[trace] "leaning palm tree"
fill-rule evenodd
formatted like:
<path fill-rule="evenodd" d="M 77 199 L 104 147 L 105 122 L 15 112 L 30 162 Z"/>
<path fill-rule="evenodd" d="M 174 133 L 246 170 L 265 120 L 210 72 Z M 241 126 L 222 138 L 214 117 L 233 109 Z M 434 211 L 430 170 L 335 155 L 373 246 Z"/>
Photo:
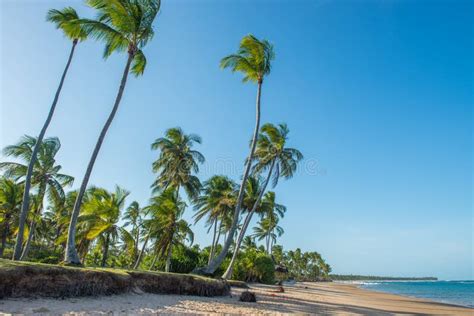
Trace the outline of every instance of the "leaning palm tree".
<path fill-rule="evenodd" d="M 86 39 L 87 37 L 87 33 L 78 22 L 78 16 L 75 10 L 71 7 L 67 7 L 62 10 L 57 10 L 53 9 L 48 12 L 47 16 L 47 20 L 55 24 L 56 28 L 61 30 L 68 39 L 72 41 L 72 45 L 66 65 L 62 75 L 51 106 L 48 115 L 38 136 L 36 144 L 31 154 L 25 174 L 26 174 L 22 204 L 19 220 L 19 224 L 17 238 L 15 245 L 13 256 L 13 260 L 19 260 L 21 256 L 23 243 L 23 234 L 29 209 L 29 200 L 33 171 L 36 162 L 38 151 L 41 145 L 46 132 L 54 114 L 61 90 L 66 76 L 72 60 L 77 43 Z"/>
<path fill-rule="evenodd" d="M 229 278 L 232 273 L 232 267 L 236 260 L 240 245 L 253 215 L 259 206 L 260 202 L 271 179 L 273 176 L 273 187 L 276 186 L 280 177 L 287 179 L 293 177 L 298 163 L 304 158 L 299 150 L 286 147 L 286 143 L 288 139 L 289 130 L 285 123 L 277 126 L 268 123 L 262 126 L 257 143 L 257 148 L 255 152 L 255 160 L 257 160 L 254 169 L 254 173 L 260 173 L 268 170 L 268 174 L 258 197 L 253 206 L 250 210 L 244 222 L 238 238 L 237 245 L 234 251 L 232 259 L 222 278 Z"/>
<path fill-rule="evenodd" d="M 220 254 L 213 260 L 202 270 L 195 272 L 203 272 L 207 274 L 213 273 L 221 264 L 225 258 L 230 247 L 233 241 L 233 237 L 239 224 L 240 213 L 244 196 L 245 187 L 250 171 L 256 144 L 260 123 L 261 109 L 260 111 L 261 90 L 264 79 L 271 71 L 271 62 L 274 58 L 273 46 L 266 40 L 260 40 L 252 35 L 247 35 L 241 40 L 238 52 L 222 59 L 220 64 L 221 68 L 230 68 L 234 72 L 238 71 L 244 74 L 243 82 L 252 82 L 257 83 L 256 114 L 256 121 L 253 136 L 250 147 L 250 152 L 245 164 L 244 173 L 242 179 L 234 212 L 232 224 L 226 241 Z"/>
<path fill-rule="evenodd" d="M 5 175 L 11 177 L 17 181 L 22 181 L 26 182 L 25 177 L 26 172 L 29 167 L 29 163 L 32 159 L 33 154 L 36 148 L 37 156 L 31 176 L 31 184 L 37 188 L 37 202 L 34 209 L 29 226 L 28 238 L 25 245 L 21 244 L 20 251 L 20 257 L 14 258 L 22 260 L 27 257 L 35 231 L 35 226 L 41 215 L 43 208 L 43 201 L 45 196 L 48 196 L 50 200 L 55 199 L 63 200 L 65 196 L 63 188 L 73 184 L 74 177 L 60 173 L 62 167 L 56 163 L 55 158 L 61 146 L 59 139 L 55 137 L 44 139 L 40 146 L 37 146 L 38 139 L 26 135 L 16 144 L 5 147 L 3 151 L 5 155 L 21 159 L 25 163 L 17 162 L 4 162 L 0 163 L 0 170 L 5 170 Z M 24 239 L 19 237 L 20 234 L 24 234 L 25 223 L 23 223 L 23 230 L 21 230 L 21 212 L 17 236 L 17 242 Z M 14 246 L 16 252 L 17 245 Z"/>
<path fill-rule="evenodd" d="M 197 199 L 195 205 L 196 214 L 194 215 L 195 223 L 206 217 L 206 225 L 209 226 L 208 233 L 213 226 L 213 237 L 208 260 L 208 264 L 213 259 L 216 247 L 218 243 L 224 220 L 226 216 L 232 209 L 235 203 L 236 184 L 226 176 L 216 175 L 204 182 L 202 193 Z"/>
<path fill-rule="evenodd" d="M 122 52 L 126 51 L 128 55 L 118 92 L 112 109 L 102 129 L 92 154 L 79 190 L 70 221 L 64 261 L 69 264 L 82 264 L 75 248 L 75 240 L 76 226 L 82 202 L 92 170 L 104 139 L 118 109 L 130 70 L 136 76 L 143 74 L 146 64 L 146 59 L 142 49 L 153 37 L 153 22 L 160 9 L 160 0 L 88 0 L 87 4 L 99 12 L 98 20 L 80 19 L 81 24 L 88 33 L 96 39 L 105 41 L 104 58 L 108 57 L 115 51 Z"/>

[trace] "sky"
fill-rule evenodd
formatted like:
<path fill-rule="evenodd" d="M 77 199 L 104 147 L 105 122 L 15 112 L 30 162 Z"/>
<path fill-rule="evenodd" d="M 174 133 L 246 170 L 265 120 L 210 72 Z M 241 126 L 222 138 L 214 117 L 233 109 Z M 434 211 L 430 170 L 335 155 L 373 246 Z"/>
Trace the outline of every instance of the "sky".
<path fill-rule="evenodd" d="M 241 83 L 242 75 L 219 69 L 219 59 L 237 50 L 240 39 L 249 33 L 273 42 L 276 55 L 271 72 L 262 88 L 262 122 L 287 123 L 290 129 L 288 145 L 299 149 L 305 157 L 293 179 L 280 181 L 275 190 L 278 202 L 288 207 L 281 224 L 286 232 L 278 241 L 287 250 L 299 247 L 305 251 L 319 251 L 331 265 L 334 273 L 397 276 L 436 276 L 443 279 L 473 279 L 473 204 L 472 133 L 474 92 L 473 35 L 474 3 L 470 1 L 341 0 L 337 1 L 163 0 L 161 12 L 155 22 L 155 37 L 144 50 L 149 63 L 142 78 L 130 77 L 117 115 L 109 131 L 94 168 L 90 183 L 112 190 L 116 184 L 131 191 L 128 202 L 135 200 L 146 206 L 154 176 L 150 168 L 158 153 L 149 146 L 169 128 L 179 126 L 187 133 L 198 133 L 204 141 L 196 148 L 207 157 L 199 175 L 201 181 L 219 172 L 239 180 L 254 125 L 256 85 Z M 47 10 L 72 5 L 82 16 L 93 17 L 93 13 L 81 1 L 5 0 L 1 2 L 0 147 L 15 143 L 24 134 L 37 135 L 47 114 L 72 44 L 44 18 Z M 126 59 L 125 54 L 116 54 L 105 61 L 102 57 L 103 45 L 92 40 L 78 45 L 48 135 L 60 137 L 62 146 L 57 158 L 64 172 L 77 178 L 73 187 L 78 188 L 100 130 L 112 106 Z M 212 238 L 201 223 L 194 227 L 197 244 L 208 245 Z M 184 217 L 192 222 L 193 209 L 189 206 Z"/>

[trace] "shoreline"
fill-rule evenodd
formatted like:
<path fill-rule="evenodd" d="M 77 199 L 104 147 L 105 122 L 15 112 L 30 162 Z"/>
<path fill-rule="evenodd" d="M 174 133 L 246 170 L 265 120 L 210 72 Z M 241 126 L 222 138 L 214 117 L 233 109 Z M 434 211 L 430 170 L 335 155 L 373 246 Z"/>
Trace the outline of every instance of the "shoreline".
<path fill-rule="evenodd" d="M 410 299 L 417 299 L 431 303 L 437 303 L 447 305 L 454 307 L 458 307 L 472 309 L 474 310 L 474 306 L 470 306 L 466 305 L 458 304 L 452 302 L 446 301 L 440 301 L 428 298 L 424 298 L 405 294 L 399 293 L 392 293 L 374 289 L 369 289 L 362 287 L 362 284 L 353 284 L 359 289 L 378 293 L 389 294 L 404 297 Z M 334 282 L 337 283 L 339 282 Z"/>
<path fill-rule="evenodd" d="M 124 314 L 139 314 L 146 315 L 159 313 L 170 314 L 256 314 L 260 315 L 301 313 L 306 314 L 351 315 L 387 315 L 407 313 L 416 314 L 447 315 L 473 315 L 474 309 L 460 306 L 364 289 L 358 287 L 354 284 L 304 282 L 285 286 L 285 293 L 278 293 L 275 286 L 256 284 L 250 284 L 250 290 L 257 294 L 257 303 L 245 303 L 238 300 L 239 294 L 246 290 L 238 288 L 232 288 L 232 296 L 218 297 L 203 297 L 178 295 L 140 294 L 128 294 L 94 297 L 87 297 L 63 299 L 49 299 L 45 298 L 31 299 L 10 299 L 0 300 L 0 314 L 30 314 L 95 315 L 115 313 Z"/>

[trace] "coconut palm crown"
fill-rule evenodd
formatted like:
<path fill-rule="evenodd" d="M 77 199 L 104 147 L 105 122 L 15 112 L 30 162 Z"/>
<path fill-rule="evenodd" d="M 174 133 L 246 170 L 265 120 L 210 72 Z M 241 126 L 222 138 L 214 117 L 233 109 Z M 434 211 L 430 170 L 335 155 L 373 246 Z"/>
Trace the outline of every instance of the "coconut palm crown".
<path fill-rule="evenodd" d="M 132 65 L 130 71 L 136 76 L 142 75 L 146 66 L 146 57 L 141 49 L 154 37 L 153 22 L 159 11 L 161 2 L 160 0 L 86 0 L 87 4 L 98 11 L 98 16 L 96 20 L 90 19 L 81 19 L 80 22 L 92 38 L 105 42 L 104 58 L 108 58 L 113 52 L 127 52 L 133 59 Z"/>
<path fill-rule="evenodd" d="M 251 81 L 252 82 L 262 83 L 265 76 L 269 74 L 271 70 L 271 62 L 275 56 L 272 44 L 266 40 L 260 40 L 251 34 L 242 38 L 238 52 L 234 54 L 225 57 L 221 60 L 220 67 L 223 68 L 230 68 L 234 72 L 238 71 L 244 73 L 243 82 Z"/>
<path fill-rule="evenodd" d="M 70 7 L 66 7 L 61 10 L 53 9 L 48 11 L 46 19 L 50 22 L 54 24 L 56 28 L 62 30 L 65 36 L 69 39 L 76 42 L 87 40 L 88 34 L 80 22 L 80 18 L 74 8 Z"/>

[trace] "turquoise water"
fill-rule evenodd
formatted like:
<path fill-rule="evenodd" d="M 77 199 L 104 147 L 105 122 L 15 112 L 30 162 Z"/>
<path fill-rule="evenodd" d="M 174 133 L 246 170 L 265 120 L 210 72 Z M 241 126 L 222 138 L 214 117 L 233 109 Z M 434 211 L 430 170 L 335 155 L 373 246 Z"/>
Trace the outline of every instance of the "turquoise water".
<path fill-rule="evenodd" d="M 470 307 L 474 307 L 474 281 L 424 281 L 402 282 L 392 281 L 380 282 L 376 281 L 372 282 L 368 281 L 361 284 L 361 287 L 372 290 L 402 295 L 428 299 L 440 302 L 466 306 Z"/>

